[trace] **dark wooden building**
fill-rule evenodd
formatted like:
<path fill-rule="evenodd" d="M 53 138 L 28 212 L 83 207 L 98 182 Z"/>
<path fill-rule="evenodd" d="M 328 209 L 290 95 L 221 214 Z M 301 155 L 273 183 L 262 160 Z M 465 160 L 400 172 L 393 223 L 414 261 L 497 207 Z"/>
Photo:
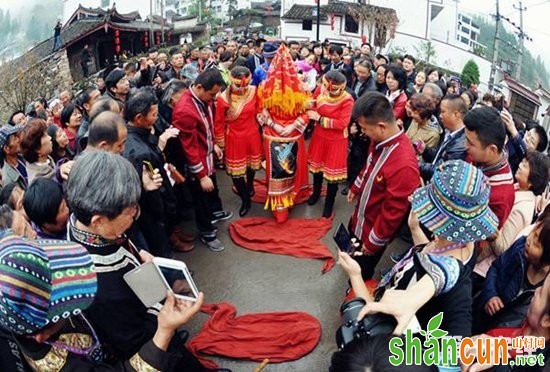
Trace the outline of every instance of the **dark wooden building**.
<path fill-rule="evenodd" d="M 170 28 L 163 25 L 155 19 L 143 21 L 137 11 L 126 14 L 119 14 L 115 7 L 106 11 L 100 8 L 87 8 L 80 5 L 63 27 L 61 32 L 62 46 L 66 51 L 72 78 L 75 82 L 83 77 L 80 65 L 81 53 L 84 46 L 88 44 L 92 60 L 89 66 L 89 73 L 94 73 L 120 59 L 123 53 L 133 55 L 145 52 L 153 45 L 159 45 L 162 41 L 162 35 L 164 31 L 166 39 L 170 37 Z M 40 60 L 46 58 L 53 52 L 53 37 L 38 45 L 30 51 Z"/>

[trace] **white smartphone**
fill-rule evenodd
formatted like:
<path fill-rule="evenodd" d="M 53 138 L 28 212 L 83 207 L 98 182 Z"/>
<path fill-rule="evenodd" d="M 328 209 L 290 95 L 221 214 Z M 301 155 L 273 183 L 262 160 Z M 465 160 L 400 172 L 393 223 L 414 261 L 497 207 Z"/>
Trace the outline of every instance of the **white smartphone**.
<path fill-rule="evenodd" d="M 198 290 L 185 263 L 181 261 L 156 257 L 152 261 L 157 267 L 165 284 L 166 288 L 171 290 L 175 295 L 177 297 L 186 300 L 196 302 L 198 298 Z"/>
<path fill-rule="evenodd" d="M 167 287 L 163 278 L 158 268 L 155 263 L 149 262 L 137 267 L 123 275 L 123 278 L 136 295 L 146 307 L 150 307 L 165 299 Z"/>

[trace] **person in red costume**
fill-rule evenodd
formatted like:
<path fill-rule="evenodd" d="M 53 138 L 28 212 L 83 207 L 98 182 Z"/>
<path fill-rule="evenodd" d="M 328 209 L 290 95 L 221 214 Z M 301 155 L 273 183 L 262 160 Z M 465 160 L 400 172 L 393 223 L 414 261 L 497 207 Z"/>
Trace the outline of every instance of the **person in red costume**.
<path fill-rule="evenodd" d="M 309 118 L 316 121 L 317 127 L 314 132 L 309 148 L 309 170 L 314 174 L 314 185 L 313 192 L 308 201 L 308 205 L 314 205 L 318 200 L 321 194 L 323 178 L 328 182 L 327 195 L 323 212 L 323 217 L 327 218 L 331 217 L 339 182 L 346 181 L 347 175 L 348 125 L 351 118 L 354 101 L 351 95 L 346 92 L 346 77 L 340 71 L 332 70 L 325 74 L 323 78 L 323 83 L 316 101 L 316 109 L 307 111 Z"/>
<path fill-rule="evenodd" d="M 268 189 L 266 207 L 271 209 L 277 221 L 282 223 L 288 219 L 288 212 L 299 194 L 308 192 L 307 160 L 303 135 L 309 119 L 306 113 L 309 100 L 308 94 L 302 89 L 295 65 L 286 46 L 282 44 L 275 57 L 271 63 L 267 78 L 259 87 L 258 96 L 263 111 L 258 115 L 258 120 L 263 127 L 263 135 L 266 160 L 266 178 Z"/>
<path fill-rule="evenodd" d="M 242 201 L 239 213 L 241 217 L 247 214 L 251 205 L 251 197 L 254 193 L 254 184 L 255 171 L 261 169 L 262 153 L 262 146 L 261 137 L 257 120 L 257 110 L 256 87 L 250 85 L 252 76 L 247 67 L 237 66 L 230 71 L 231 85 L 217 99 L 215 119 L 215 138 L 217 145 L 225 150 L 225 161 L 227 174 L 232 177 L 233 183 Z"/>

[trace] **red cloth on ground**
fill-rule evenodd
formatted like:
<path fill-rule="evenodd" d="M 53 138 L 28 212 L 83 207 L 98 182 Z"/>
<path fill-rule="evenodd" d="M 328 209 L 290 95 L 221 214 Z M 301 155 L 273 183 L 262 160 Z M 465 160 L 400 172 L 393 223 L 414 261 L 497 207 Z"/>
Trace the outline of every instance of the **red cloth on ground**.
<path fill-rule="evenodd" d="M 230 224 L 229 229 L 230 235 L 233 241 L 238 245 L 247 249 L 302 258 L 310 258 L 325 259 L 322 272 L 325 273 L 331 269 L 335 263 L 333 255 L 329 249 L 320 240 L 330 230 L 332 223 L 332 219 L 325 218 L 315 219 L 290 219 L 282 224 L 276 222 L 274 219 L 262 217 L 252 217 L 248 218 L 242 218 Z"/>
<path fill-rule="evenodd" d="M 252 197 L 252 201 L 258 203 L 265 204 L 267 197 L 267 186 L 266 179 L 255 179 L 254 184 L 255 195 Z M 313 186 L 309 184 L 307 189 L 303 189 L 299 192 L 294 201 L 294 205 L 303 203 L 307 201 L 313 190 Z M 323 186 L 321 196 L 325 196 L 326 192 L 326 186 Z"/>
<path fill-rule="evenodd" d="M 198 334 L 187 344 L 188 348 L 201 362 L 206 368 L 217 368 L 216 363 L 205 358 L 205 354 L 249 360 L 261 362 L 267 357 L 270 363 L 276 363 L 296 360 L 310 353 L 319 342 L 321 334 L 321 323 L 314 317 L 304 312 L 278 312 L 254 314 L 248 314 L 236 317 L 236 309 L 232 304 L 222 303 L 203 306 L 200 311 L 212 315 Z"/>

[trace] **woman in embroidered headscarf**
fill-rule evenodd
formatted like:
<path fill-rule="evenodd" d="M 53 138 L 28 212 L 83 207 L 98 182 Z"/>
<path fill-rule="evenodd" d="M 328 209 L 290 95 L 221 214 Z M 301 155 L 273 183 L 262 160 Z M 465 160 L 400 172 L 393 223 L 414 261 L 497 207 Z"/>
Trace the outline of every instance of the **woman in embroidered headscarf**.
<path fill-rule="evenodd" d="M 328 184 L 327 195 L 322 216 L 327 218 L 331 216 L 339 182 L 345 181 L 347 177 L 347 158 L 348 136 L 347 127 L 350 122 L 354 101 L 351 95 L 346 92 L 346 78 L 340 71 L 333 70 L 324 75 L 319 95 L 316 101 L 316 109 L 307 111 L 308 117 L 312 120 L 316 121 L 317 127 L 313 134 L 309 149 L 309 171 L 314 174 L 314 183 L 313 192 L 308 201 L 308 205 L 314 205 L 319 199 L 324 177 Z"/>
<path fill-rule="evenodd" d="M 238 214 L 242 217 L 247 214 L 251 205 L 251 197 L 254 193 L 254 182 L 255 172 L 261 168 L 262 148 L 260 133 L 256 117 L 257 110 L 256 87 L 251 85 L 252 74 L 246 67 L 238 66 L 231 70 L 230 84 L 226 91 L 218 97 L 215 118 L 215 139 L 219 147 L 225 149 L 225 163 L 227 173 L 231 176 L 236 189 L 243 202 Z"/>
<path fill-rule="evenodd" d="M 367 313 L 379 311 L 394 315 L 400 325 L 398 330 L 402 332 L 415 312 L 423 330 L 432 317 L 441 312 L 445 313 L 440 327 L 451 336 L 470 336 L 472 323 L 471 267 L 474 262 L 474 243 L 487 239 L 498 230 L 498 218 L 489 207 L 489 196 L 491 191 L 489 182 L 481 170 L 461 160 L 453 160 L 445 163 L 435 172 L 431 182 L 427 186 L 417 189 L 410 198 L 411 202 L 411 212 L 409 218 L 409 224 L 414 245 L 396 265 L 382 278 L 373 296 L 368 291 L 362 280 L 360 267 L 345 253 L 340 253 L 341 264 L 350 277 L 350 281 L 355 295 L 367 299 L 367 304 L 360 313 L 361 318 Z M 430 240 L 424 233 L 421 224 L 434 235 Z"/>

